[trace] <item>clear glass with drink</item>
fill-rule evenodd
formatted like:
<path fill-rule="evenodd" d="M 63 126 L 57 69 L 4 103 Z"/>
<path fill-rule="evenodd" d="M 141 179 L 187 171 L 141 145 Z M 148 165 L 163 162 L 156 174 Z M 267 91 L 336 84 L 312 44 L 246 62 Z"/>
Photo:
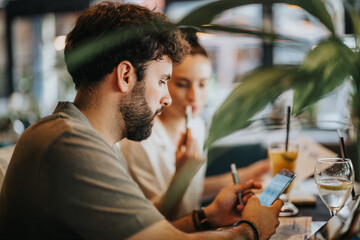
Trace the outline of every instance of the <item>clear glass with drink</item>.
<path fill-rule="evenodd" d="M 292 142 L 284 143 L 286 142 L 271 142 L 268 147 L 268 155 L 270 162 L 272 173 L 274 177 L 280 170 L 284 168 L 289 170 L 295 172 L 296 161 L 298 154 L 298 143 Z M 294 204 L 289 201 L 287 197 L 286 193 L 288 193 L 292 185 L 290 185 L 284 192 L 284 194 L 280 198 L 284 201 L 284 205 L 280 213 L 280 216 L 292 216 L 296 215 L 299 211 Z"/>
<path fill-rule="evenodd" d="M 331 216 L 334 216 L 343 206 L 348 199 L 351 193 L 354 183 L 354 172 L 352 163 L 350 159 L 346 158 L 319 158 L 315 166 L 314 179 L 318 189 L 320 197 L 325 204 L 328 208 L 330 212 Z"/>
<path fill-rule="evenodd" d="M 296 160 L 298 155 L 298 144 L 296 143 L 290 142 L 289 141 L 288 146 L 286 151 L 286 143 L 282 142 L 273 142 L 275 143 L 270 143 L 270 145 L 268 148 L 268 155 L 271 163 L 272 175 L 274 176 L 283 168 L 287 169 L 291 171 L 295 171 Z"/>

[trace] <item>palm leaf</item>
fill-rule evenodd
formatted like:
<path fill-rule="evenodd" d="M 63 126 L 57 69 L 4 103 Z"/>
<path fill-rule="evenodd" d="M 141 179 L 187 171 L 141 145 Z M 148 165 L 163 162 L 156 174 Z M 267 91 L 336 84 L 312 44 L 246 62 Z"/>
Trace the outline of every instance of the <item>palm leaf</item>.
<path fill-rule="evenodd" d="M 358 9 L 356 6 L 357 2 L 355 1 L 351 1 L 347 0 L 349 1 L 344 1 L 344 6 L 348 9 L 350 17 L 352 22 L 354 34 L 355 34 L 355 38 L 358 38 L 360 35 L 360 14 Z"/>
<path fill-rule="evenodd" d="M 317 45 L 318 46 L 308 53 L 300 67 L 300 69 L 306 77 L 295 84 L 294 91 L 294 105 L 293 110 L 296 114 L 300 112 L 306 107 L 316 102 L 327 94 L 334 90 L 338 86 L 350 75 L 357 69 L 354 63 L 354 56 L 352 51 L 338 39 L 333 38 L 328 40 L 324 41 Z"/>
<path fill-rule="evenodd" d="M 282 67 L 269 67 L 256 69 L 243 79 L 241 83 L 235 88 L 216 112 L 213 117 L 210 129 L 210 132 L 206 142 L 205 147 L 209 147 L 215 141 L 239 129 L 246 127 L 252 122 L 247 121 L 265 107 L 270 102 L 274 100 L 283 92 L 291 87 L 292 85 L 300 75 L 297 67 L 291 66 L 284 66 Z"/>
<path fill-rule="evenodd" d="M 227 32 L 229 33 L 244 34 L 256 36 L 262 38 L 276 39 L 281 40 L 285 40 L 301 42 L 305 42 L 305 40 L 296 38 L 297 39 L 289 37 L 274 33 L 268 33 L 254 29 L 244 28 L 235 27 L 231 27 L 213 24 L 209 25 L 203 25 L 199 27 L 196 28 L 199 30 L 211 30 Z"/>
<path fill-rule="evenodd" d="M 200 26 L 211 23 L 215 17 L 224 11 L 235 7 L 252 4 L 261 4 L 265 2 L 269 4 L 278 3 L 282 3 L 296 5 L 301 7 L 307 11 L 315 17 L 328 28 L 330 32 L 334 33 L 334 29 L 331 17 L 327 11 L 324 4 L 321 0 L 269 0 L 265 1 L 261 0 L 220 0 L 207 4 L 196 9 L 182 19 L 178 24 L 181 25 L 187 25 Z"/>

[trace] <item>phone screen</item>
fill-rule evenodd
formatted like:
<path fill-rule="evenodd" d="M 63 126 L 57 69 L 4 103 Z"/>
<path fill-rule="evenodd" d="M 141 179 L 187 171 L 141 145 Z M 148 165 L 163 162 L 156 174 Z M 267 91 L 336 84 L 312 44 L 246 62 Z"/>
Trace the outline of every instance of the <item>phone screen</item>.
<path fill-rule="evenodd" d="M 260 194 L 259 198 L 261 205 L 270 206 L 280 195 L 287 187 L 295 177 L 295 173 L 285 169 L 282 169 L 279 173 L 275 175 L 270 183 L 266 189 Z"/>

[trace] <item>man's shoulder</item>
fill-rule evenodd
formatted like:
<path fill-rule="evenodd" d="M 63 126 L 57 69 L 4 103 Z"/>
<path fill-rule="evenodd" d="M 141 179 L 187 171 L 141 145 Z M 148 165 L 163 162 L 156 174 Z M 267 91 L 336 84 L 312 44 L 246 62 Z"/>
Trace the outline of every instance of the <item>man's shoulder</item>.
<path fill-rule="evenodd" d="M 24 132 L 16 145 L 13 157 L 14 161 L 21 162 L 31 162 L 35 165 L 51 167 L 54 171 L 54 177 L 63 168 L 65 172 L 69 169 L 76 169 L 82 172 L 89 168 L 96 168 L 100 162 L 105 166 L 112 166 L 120 172 L 126 172 L 124 160 L 122 160 L 101 135 L 90 126 L 79 121 L 62 113 L 57 113 L 40 120 Z"/>
<path fill-rule="evenodd" d="M 32 138 L 37 137 L 42 139 L 45 138 L 49 139 L 54 138 L 54 140 L 65 133 L 72 133 L 75 135 L 83 134 L 81 135 L 94 135 L 95 131 L 90 127 L 78 120 L 69 116 L 65 113 L 59 112 L 43 118 L 38 121 L 31 126 L 24 132 L 23 136 L 32 136 Z"/>
<path fill-rule="evenodd" d="M 48 135 L 52 134 L 56 135 L 66 131 L 87 130 L 85 131 L 91 133 L 95 132 L 90 123 L 84 114 L 73 104 L 69 102 L 59 102 L 53 114 L 50 115 L 39 120 L 31 126 L 29 128 L 27 131 L 33 133 L 42 132 L 46 131 L 45 133 Z"/>
<path fill-rule="evenodd" d="M 17 150 L 24 152 L 34 152 L 43 153 L 49 150 L 50 148 L 54 151 L 65 146 L 69 148 L 85 148 L 89 145 L 111 149 L 111 147 L 107 144 L 105 139 L 88 124 L 80 120 L 70 116 L 62 112 L 58 112 L 41 119 L 28 128 L 21 136 L 17 143 Z"/>

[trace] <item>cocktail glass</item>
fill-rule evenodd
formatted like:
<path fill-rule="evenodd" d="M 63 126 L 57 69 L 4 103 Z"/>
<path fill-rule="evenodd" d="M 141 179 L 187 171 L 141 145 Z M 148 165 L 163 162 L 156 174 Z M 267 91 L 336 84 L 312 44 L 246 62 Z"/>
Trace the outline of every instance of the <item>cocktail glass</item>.
<path fill-rule="evenodd" d="M 343 206 L 348 199 L 351 193 L 352 189 L 354 185 L 354 172 L 352 163 L 350 159 L 346 158 L 319 158 L 315 166 L 314 179 L 316 184 L 319 192 L 319 196 L 328 208 L 330 212 L 331 216 L 334 216 Z"/>

